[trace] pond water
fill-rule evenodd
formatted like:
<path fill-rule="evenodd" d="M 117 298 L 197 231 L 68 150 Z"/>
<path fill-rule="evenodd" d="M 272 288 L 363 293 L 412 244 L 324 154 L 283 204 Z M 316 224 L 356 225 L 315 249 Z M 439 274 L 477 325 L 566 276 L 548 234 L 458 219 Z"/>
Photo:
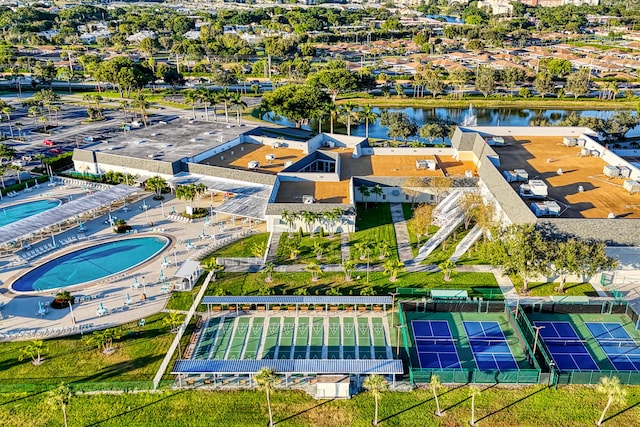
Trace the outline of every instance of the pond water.
<path fill-rule="evenodd" d="M 603 119 L 607 119 L 617 111 L 610 110 L 580 110 L 517 108 L 474 108 L 473 111 L 477 118 L 477 126 L 528 126 L 533 118 L 540 117 L 545 117 L 553 124 L 557 123 L 573 112 L 581 116 L 597 117 Z M 469 114 L 469 108 L 421 108 L 407 107 L 405 108 L 388 108 L 384 109 L 374 108 L 375 112 L 379 114 L 384 110 L 392 112 L 405 112 L 419 126 L 439 120 L 448 119 L 460 125 Z M 370 123 L 369 130 L 369 136 L 373 138 L 387 138 L 387 128 L 380 125 L 379 120 L 374 123 Z M 273 113 L 268 113 L 263 116 L 264 120 L 287 126 L 295 126 L 294 123 L 283 117 L 273 117 Z M 365 124 L 361 123 L 357 126 L 352 126 L 351 135 L 365 136 Z M 345 125 L 335 123 L 335 129 L 337 133 L 346 133 Z M 311 121 L 305 128 L 317 131 L 318 127 L 316 121 Z M 640 136 L 640 126 L 628 133 L 627 136 Z M 323 131 L 329 132 L 329 123 L 323 123 Z"/>

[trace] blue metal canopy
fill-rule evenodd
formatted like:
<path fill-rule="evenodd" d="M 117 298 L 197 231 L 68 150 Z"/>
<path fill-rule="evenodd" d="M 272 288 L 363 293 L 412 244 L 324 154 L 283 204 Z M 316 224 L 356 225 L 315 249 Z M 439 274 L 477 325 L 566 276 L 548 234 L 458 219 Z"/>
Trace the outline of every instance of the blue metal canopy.
<path fill-rule="evenodd" d="M 268 367 L 273 369 L 280 374 L 399 374 L 403 373 L 402 360 L 385 359 L 272 359 L 265 359 L 261 360 L 177 360 L 171 374 L 250 374 L 258 372 L 261 368 Z"/>
<path fill-rule="evenodd" d="M 284 305 L 291 304 L 317 304 L 340 305 L 345 304 L 376 305 L 391 305 L 393 300 L 391 296 L 373 296 L 369 297 L 355 296 L 296 296 L 285 295 L 281 296 L 205 296 L 202 300 L 203 304 L 211 305 L 234 304 L 280 304 Z"/>

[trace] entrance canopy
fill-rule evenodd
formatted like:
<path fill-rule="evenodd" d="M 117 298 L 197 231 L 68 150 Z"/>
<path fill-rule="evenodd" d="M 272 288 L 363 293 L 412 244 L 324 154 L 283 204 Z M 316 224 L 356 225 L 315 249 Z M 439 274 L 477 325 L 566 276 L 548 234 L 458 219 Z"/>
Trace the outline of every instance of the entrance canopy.
<path fill-rule="evenodd" d="M 273 368 L 278 374 L 375 374 L 403 374 L 402 360 L 386 359 L 275 359 L 252 360 L 177 360 L 171 374 L 253 374 L 265 367 Z"/>
<path fill-rule="evenodd" d="M 31 234 L 58 224 L 87 212 L 105 207 L 116 201 L 123 199 L 137 193 L 140 189 L 121 184 L 104 191 L 99 191 L 89 195 L 85 196 L 32 216 L 12 223 L 0 228 L 0 246 L 8 243 L 12 241 L 16 241 Z"/>

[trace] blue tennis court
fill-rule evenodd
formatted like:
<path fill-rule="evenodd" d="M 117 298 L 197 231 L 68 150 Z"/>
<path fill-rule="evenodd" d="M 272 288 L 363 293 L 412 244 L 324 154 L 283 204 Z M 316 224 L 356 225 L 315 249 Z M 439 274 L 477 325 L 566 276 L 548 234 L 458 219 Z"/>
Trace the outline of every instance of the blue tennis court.
<path fill-rule="evenodd" d="M 605 353 L 615 368 L 621 371 L 636 371 L 640 370 L 640 348 L 635 340 L 630 336 L 621 323 L 613 322 L 585 322 L 585 324 Z"/>
<path fill-rule="evenodd" d="M 499 370 L 497 371 L 518 369 L 518 366 L 509 347 L 505 336 L 498 322 L 492 321 L 464 321 L 463 324 L 468 337 L 470 346 L 477 365 L 480 370 Z"/>
<path fill-rule="evenodd" d="M 460 362 L 453 337 L 447 321 L 439 321 L 413 320 L 412 325 L 420 367 L 433 369 L 444 368 L 461 368 Z"/>
<path fill-rule="evenodd" d="M 567 322 L 553 322 L 539 321 L 534 324 L 543 328 L 540 329 L 540 335 L 548 350 L 555 362 L 558 369 L 563 370 L 576 370 L 580 371 L 589 370 L 599 370 L 598 366 L 589 352 L 584 341 L 581 340 L 571 324 Z"/>

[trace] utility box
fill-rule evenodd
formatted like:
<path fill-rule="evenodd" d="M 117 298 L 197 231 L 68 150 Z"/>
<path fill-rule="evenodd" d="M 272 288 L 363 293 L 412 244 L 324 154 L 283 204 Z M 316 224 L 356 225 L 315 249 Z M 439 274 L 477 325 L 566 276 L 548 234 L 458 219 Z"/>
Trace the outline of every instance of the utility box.
<path fill-rule="evenodd" d="M 609 178 L 616 178 L 620 176 L 620 171 L 618 167 L 617 166 L 605 165 L 603 169 L 603 174 Z"/>
<path fill-rule="evenodd" d="M 640 182 L 633 180 L 625 180 L 623 183 L 623 188 L 631 194 L 638 193 L 640 193 Z"/>
<path fill-rule="evenodd" d="M 568 147 L 573 147 L 578 145 L 578 141 L 576 138 L 570 137 L 564 137 L 563 140 L 563 144 Z"/>

